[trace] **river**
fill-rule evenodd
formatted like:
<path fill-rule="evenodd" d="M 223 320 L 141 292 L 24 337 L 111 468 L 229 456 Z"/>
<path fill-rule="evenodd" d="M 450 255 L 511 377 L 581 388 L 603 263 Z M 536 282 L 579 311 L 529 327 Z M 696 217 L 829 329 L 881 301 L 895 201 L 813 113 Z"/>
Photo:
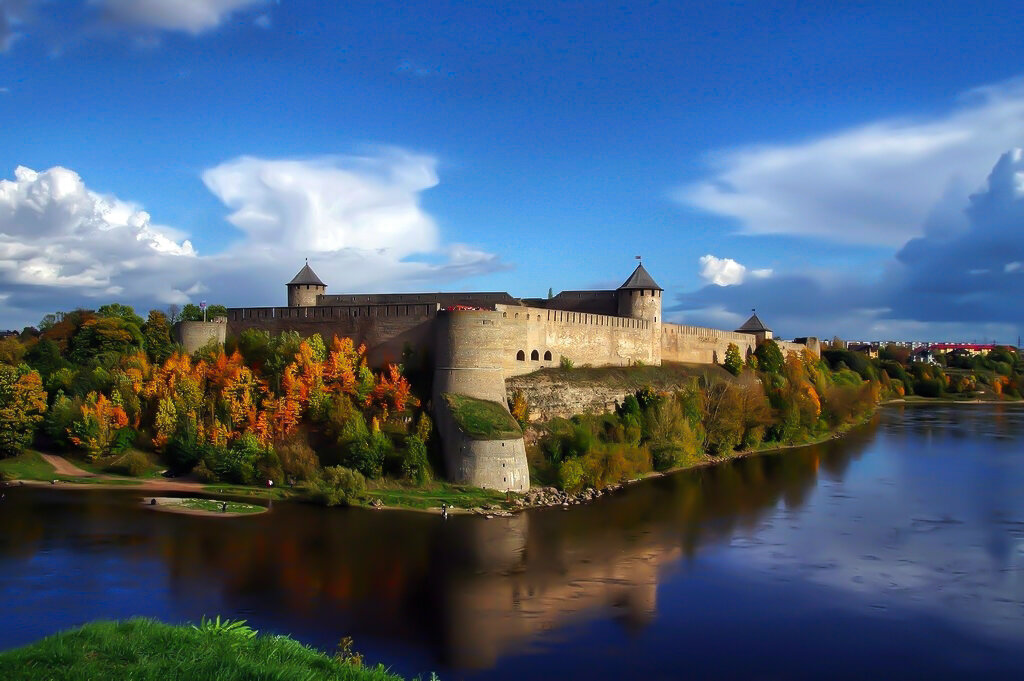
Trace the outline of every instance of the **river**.
<path fill-rule="evenodd" d="M 640 483 L 582 508 L 534 510 L 511 518 L 449 517 L 393 511 L 326 509 L 282 502 L 260 516 L 217 519 L 152 512 L 130 491 L 64 491 L 45 488 L 8 488 L 0 509 L 0 648 L 11 648 L 92 619 L 146 615 L 172 622 L 196 620 L 204 614 L 246 619 L 260 631 L 284 633 L 328 651 L 348 634 L 363 654 L 409 676 L 437 670 L 442 679 L 756 678 L 760 679 L 965 678 L 1022 678 L 1024 666 L 1024 409 L 998 405 L 952 406 L 884 407 L 872 422 L 838 441 L 749 458 Z"/>

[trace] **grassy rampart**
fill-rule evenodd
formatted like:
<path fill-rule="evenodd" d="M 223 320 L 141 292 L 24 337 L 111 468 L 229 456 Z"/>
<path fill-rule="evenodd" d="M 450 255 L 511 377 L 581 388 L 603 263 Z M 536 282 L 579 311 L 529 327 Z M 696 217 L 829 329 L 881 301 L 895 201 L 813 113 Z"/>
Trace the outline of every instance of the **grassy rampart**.
<path fill-rule="evenodd" d="M 504 406 L 496 402 L 445 392 L 444 397 L 452 415 L 463 432 L 470 437 L 477 440 L 504 440 L 522 438 L 522 431 L 519 425 Z"/>

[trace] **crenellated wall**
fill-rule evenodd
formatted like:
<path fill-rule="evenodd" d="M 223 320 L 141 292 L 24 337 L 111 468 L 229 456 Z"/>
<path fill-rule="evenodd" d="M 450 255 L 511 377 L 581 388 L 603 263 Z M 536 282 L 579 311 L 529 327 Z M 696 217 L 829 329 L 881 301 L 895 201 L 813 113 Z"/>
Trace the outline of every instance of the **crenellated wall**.
<path fill-rule="evenodd" d="M 366 344 L 368 361 L 374 367 L 403 362 L 420 367 L 431 366 L 432 323 L 439 309 L 438 302 L 405 304 L 292 307 L 234 308 L 228 310 L 227 329 L 228 335 L 236 335 L 247 329 L 259 329 L 275 334 L 284 331 L 295 331 L 305 337 L 319 333 L 329 345 L 333 336 L 352 338 L 355 344 Z"/>
<path fill-rule="evenodd" d="M 648 321 L 607 315 L 518 306 L 497 305 L 495 310 L 500 313 L 500 363 L 507 376 L 529 373 L 543 367 L 558 366 L 563 356 L 577 365 L 610 366 L 625 366 L 639 363 L 656 364 L 660 362 L 659 351 L 655 344 L 655 325 Z"/>

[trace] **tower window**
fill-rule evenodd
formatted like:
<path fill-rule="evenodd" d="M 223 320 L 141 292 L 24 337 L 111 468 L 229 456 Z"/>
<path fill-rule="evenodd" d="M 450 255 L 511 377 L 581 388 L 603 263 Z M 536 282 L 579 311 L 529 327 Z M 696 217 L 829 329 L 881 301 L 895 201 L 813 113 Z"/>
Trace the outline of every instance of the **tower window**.
<path fill-rule="evenodd" d="M 521 350 L 517 352 L 516 359 L 519 361 L 525 361 L 525 351 Z"/>
<path fill-rule="evenodd" d="M 544 353 L 544 360 L 547 361 L 551 361 L 552 359 L 552 354 L 549 350 Z"/>
<path fill-rule="evenodd" d="M 538 361 L 539 359 L 539 353 L 537 350 L 533 350 L 531 354 L 531 360 L 534 361 Z"/>

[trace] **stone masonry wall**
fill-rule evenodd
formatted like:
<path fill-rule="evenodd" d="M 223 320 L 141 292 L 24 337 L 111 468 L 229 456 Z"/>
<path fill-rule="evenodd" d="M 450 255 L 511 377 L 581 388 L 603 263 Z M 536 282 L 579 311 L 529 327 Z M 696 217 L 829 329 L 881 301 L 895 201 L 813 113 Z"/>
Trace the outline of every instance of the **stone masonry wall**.
<path fill-rule="evenodd" d="M 305 338 L 318 332 L 329 346 L 333 336 L 352 338 L 356 344 L 364 343 L 367 347 L 368 362 L 374 367 L 403 362 L 418 367 L 427 367 L 432 365 L 431 353 L 433 328 L 432 323 L 438 311 L 438 303 L 418 303 L 420 304 L 297 307 L 234 308 L 228 310 L 227 333 L 234 336 L 246 329 L 259 329 L 275 334 L 285 331 L 296 331 Z M 411 357 L 404 357 L 408 350 L 414 351 Z"/>

